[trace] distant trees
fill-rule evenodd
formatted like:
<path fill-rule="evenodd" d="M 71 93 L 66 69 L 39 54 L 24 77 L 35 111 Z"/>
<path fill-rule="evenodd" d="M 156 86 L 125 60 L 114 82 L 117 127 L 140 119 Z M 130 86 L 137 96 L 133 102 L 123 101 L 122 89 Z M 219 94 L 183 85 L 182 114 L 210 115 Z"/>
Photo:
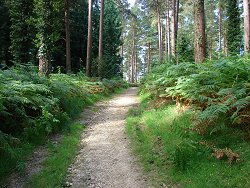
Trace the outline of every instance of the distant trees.
<path fill-rule="evenodd" d="M 39 65 L 39 69 L 42 74 L 48 75 L 49 72 L 59 70 L 63 72 L 76 72 L 85 68 L 88 76 L 99 76 L 103 78 L 121 75 L 121 58 L 118 53 L 121 42 L 120 36 L 122 31 L 121 20 L 119 13 L 120 8 L 125 3 L 122 1 L 118 3 L 113 0 L 107 0 L 107 10 L 104 14 L 104 1 L 92 3 L 90 5 L 92 13 L 92 18 L 88 16 L 87 2 L 79 0 L 59 0 L 55 1 L 45 0 L 0 0 L 1 5 L 0 10 L 0 64 L 8 65 L 17 64 L 24 64 L 31 63 L 35 65 Z M 100 73 L 97 73 L 98 62 L 95 61 L 98 56 L 102 57 L 102 62 L 100 66 Z M 93 30 L 92 39 L 88 40 L 88 31 Z M 93 21 L 89 21 L 90 25 L 88 28 L 88 18 Z M 100 30 L 100 34 L 95 32 Z"/>
<path fill-rule="evenodd" d="M 10 65 L 11 64 L 10 59 L 11 61 L 11 55 L 9 51 L 9 48 L 11 44 L 10 33 L 10 27 L 11 25 L 9 8 L 7 2 L 6 4 L 6 0 L 0 0 L 0 5 L 1 3 L 0 10 L 0 48 L 0 64 L 2 64 L 2 66 Z"/>
<path fill-rule="evenodd" d="M 175 63 L 189 61 L 194 61 L 198 63 L 204 62 L 206 58 L 211 59 L 221 58 L 230 55 L 249 53 L 250 49 L 250 22 L 249 13 L 250 9 L 249 0 L 240 1 L 236 0 L 210 0 L 206 1 L 202 0 L 138 0 L 132 9 L 139 9 L 136 14 L 139 20 L 137 23 L 139 30 L 137 38 L 142 49 L 138 48 L 139 58 L 146 66 L 148 70 L 158 62 L 164 62 L 164 57 L 167 62 Z M 125 53 L 135 53 L 125 47 Z M 241 17 L 244 17 L 244 35 L 243 30 Z M 127 64 L 128 58 L 125 58 L 124 63 Z M 127 27 L 129 31 L 133 27 Z"/>
<path fill-rule="evenodd" d="M 11 23 L 10 28 L 10 38 L 11 44 L 9 48 L 12 56 L 13 62 L 17 63 L 18 64 L 26 64 L 32 60 L 32 56 L 34 56 L 34 45 L 33 40 L 35 36 L 34 31 L 34 25 L 30 24 L 33 14 L 33 1 L 31 0 L 9 0 L 8 2 L 6 1 L 9 6 L 10 19 Z"/>
<path fill-rule="evenodd" d="M 229 55 L 249 53 L 250 37 L 249 0 L 240 1 L 236 0 L 210 0 L 206 1 L 196 0 L 138 0 L 135 5 L 135 9 L 128 10 L 128 6 L 126 1 L 103 0 L 92 2 L 88 9 L 87 2 L 79 0 L 60 0 L 56 1 L 42 0 L 0 0 L 1 5 L 0 10 L 0 62 L 7 65 L 32 63 L 36 65 L 40 64 L 40 71 L 46 74 L 61 67 L 60 71 L 75 72 L 85 69 L 87 75 L 104 78 L 122 74 L 122 68 L 127 72 L 129 68 L 127 64 L 122 67 L 122 55 L 125 65 L 130 60 L 130 66 L 134 65 L 133 72 L 139 77 L 144 74 L 140 71 L 149 70 L 154 65 L 165 60 L 172 63 L 187 61 L 203 62 L 205 58 L 214 59 Z M 126 25 L 132 23 L 130 13 L 135 13 L 137 20 L 133 28 Z M 134 47 L 132 37 L 132 29 L 136 27 Z M 240 18 L 244 16 L 244 24 Z M 119 54 L 120 48 L 122 52 Z"/>

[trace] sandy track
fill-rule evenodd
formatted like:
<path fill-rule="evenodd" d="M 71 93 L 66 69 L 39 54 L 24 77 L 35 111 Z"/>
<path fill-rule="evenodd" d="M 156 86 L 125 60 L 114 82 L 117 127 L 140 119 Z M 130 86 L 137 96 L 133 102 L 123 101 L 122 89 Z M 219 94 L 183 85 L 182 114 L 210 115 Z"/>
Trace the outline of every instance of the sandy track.
<path fill-rule="evenodd" d="M 129 142 L 125 134 L 125 118 L 127 113 L 130 108 L 138 103 L 136 96 L 137 88 L 130 88 L 125 92 L 108 101 L 99 103 L 92 108 L 92 114 L 90 111 L 83 113 L 85 124 L 87 124 L 87 131 L 82 135 L 81 148 L 74 162 L 69 169 L 69 173 L 68 180 L 73 187 L 80 188 L 84 187 L 95 188 L 142 188 L 149 187 L 145 177 L 142 176 L 141 169 L 137 166 L 135 158 L 132 153 Z"/>

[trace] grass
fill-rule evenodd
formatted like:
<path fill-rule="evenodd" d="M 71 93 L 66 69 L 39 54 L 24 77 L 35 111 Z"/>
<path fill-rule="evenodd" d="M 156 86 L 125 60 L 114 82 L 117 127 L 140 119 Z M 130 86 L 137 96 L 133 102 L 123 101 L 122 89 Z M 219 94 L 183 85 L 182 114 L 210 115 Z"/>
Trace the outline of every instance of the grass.
<path fill-rule="evenodd" d="M 24 171 L 25 167 L 25 161 L 27 160 L 27 156 L 28 156 L 33 152 L 36 147 L 36 145 L 30 143 L 26 143 L 21 146 L 23 147 L 13 148 L 11 152 L 13 152 L 13 157 L 8 157 L 7 159 L 3 153 L 0 158 L 0 184 L 3 185 L 5 184 L 6 175 L 10 170 L 14 170 L 15 169 L 22 173 Z"/>
<path fill-rule="evenodd" d="M 69 122 L 73 119 L 77 117 L 86 106 L 91 105 L 98 101 L 102 100 L 106 100 L 112 96 L 112 93 L 121 93 L 126 86 L 126 84 L 118 86 L 115 86 L 116 81 L 111 81 L 109 88 L 113 84 L 113 89 L 108 89 L 108 87 L 101 85 L 101 87 L 94 85 L 98 83 L 86 82 L 80 77 L 75 79 L 78 84 L 71 87 L 68 86 L 66 87 L 63 81 L 58 85 L 56 81 L 55 86 L 58 90 L 54 90 L 58 93 L 53 93 L 57 96 L 60 96 L 60 104 L 62 108 L 58 108 L 63 118 L 59 117 L 60 121 L 54 120 L 53 118 L 53 123 L 57 123 L 59 128 L 54 130 L 53 129 L 53 133 L 58 132 L 60 133 L 68 129 L 72 129 L 69 127 Z M 14 171 L 17 171 L 21 173 L 24 172 L 27 159 L 34 151 L 39 145 L 43 145 L 47 143 L 48 135 L 50 134 L 44 134 L 40 135 L 34 134 L 33 129 L 28 135 L 34 139 L 29 140 L 25 136 L 25 134 L 18 135 L 14 137 L 10 135 L 5 134 L 0 131 L 0 185 L 5 185 L 7 177 Z M 97 89 L 104 88 L 106 89 L 102 92 L 100 91 L 92 93 L 91 88 L 88 93 L 84 90 L 92 87 L 92 86 Z M 71 77 L 67 77 L 67 75 L 62 75 L 62 78 L 58 76 L 58 78 L 60 81 L 66 79 L 67 83 L 71 83 Z M 77 81 L 81 80 L 85 84 L 91 84 L 88 87 L 82 86 L 80 82 Z M 61 161 L 62 165 L 68 166 L 67 160 Z M 72 130 L 72 137 L 80 132 L 75 132 Z M 53 174 L 55 170 L 51 168 L 52 171 L 47 174 Z M 109 85 L 109 79 L 104 83 Z M 67 118 L 64 118 L 66 111 L 67 113 Z M 62 176 L 61 175 L 57 177 L 59 180 Z M 57 167 L 63 172 L 60 166 Z M 57 178 L 53 178 L 51 180 L 57 180 Z M 53 158 L 52 154 L 49 158 Z M 41 182 L 37 182 L 39 186 Z M 48 125 L 48 122 L 43 125 Z M 31 183 L 37 180 L 32 180 Z M 50 117 L 51 113 L 47 115 Z M 31 185 L 37 185 L 35 183 Z M 66 135 L 69 133 L 65 133 Z"/>
<path fill-rule="evenodd" d="M 139 157 L 144 167 L 145 171 L 151 179 L 154 186 L 159 187 L 166 185 L 180 185 L 180 187 L 196 188 L 211 187 L 250 187 L 250 181 L 249 177 L 250 171 L 250 151 L 249 134 L 242 130 L 237 128 L 224 127 L 217 131 L 210 134 L 200 135 L 191 130 L 194 112 L 180 112 L 176 106 L 172 104 L 165 105 L 158 108 L 154 108 L 150 107 L 151 102 L 150 95 L 146 94 L 141 97 L 143 99 L 141 105 L 137 108 L 132 109 L 127 120 L 127 125 L 126 129 L 129 136 L 132 140 L 134 151 Z M 240 155 L 240 161 L 229 165 L 226 158 L 219 160 L 212 156 L 213 148 L 223 149 L 228 147 L 234 152 Z M 202 143 L 207 143 L 207 145 L 201 144 Z M 211 147 L 207 146 L 211 143 Z"/>
<path fill-rule="evenodd" d="M 50 188 L 61 187 L 67 172 L 68 167 L 72 162 L 78 150 L 80 138 L 83 130 L 84 126 L 80 124 L 74 124 L 70 126 L 68 130 L 65 134 L 63 140 L 57 145 L 50 144 L 49 147 L 49 157 L 45 160 L 43 169 L 39 173 L 34 175 L 31 179 L 29 183 L 30 187 L 42 188 L 47 187 L 45 188 Z"/>
<path fill-rule="evenodd" d="M 49 155 L 44 164 L 43 170 L 34 175 L 30 180 L 28 184 L 32 187 L 41 188 L 45 188 L 43 187 L 49 188 L 62 187 L 66 176 L 68 167 L 72 162 L 77 153 L 81 135 L 84 129 L 84 126 L 79 124 L 74 124 L 68 127 L 66 132 L 63 133 L 64 137 L 62 142 L 55 146 L 53 144 L 49 144 Z M 89 104 L 93 104 L 100 100 L 108 100 L 113 96 L 111 95 L 94 94 L 89 100 Z M 117 94 L 124 92 L 124 88 L 119 89 L 115 89 L 114 93 Z M 95 111 L 98 109 L 94 109 Z"/>

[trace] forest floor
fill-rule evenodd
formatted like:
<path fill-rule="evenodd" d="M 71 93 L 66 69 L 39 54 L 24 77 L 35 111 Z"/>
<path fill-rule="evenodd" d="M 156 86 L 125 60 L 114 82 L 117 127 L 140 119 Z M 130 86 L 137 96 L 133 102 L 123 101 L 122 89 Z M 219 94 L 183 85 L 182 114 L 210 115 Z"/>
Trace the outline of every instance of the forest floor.
<path fill-rule="evenodd" d="M 130 88 L 123 93 L 115 97 L 108 101 L 100 102 L 95 105 L 96 111 L 82 113 L 85 118 L 81 120 L 83 124 L 87 125 L 87 130 L 82 136 L 80 150 L 74 162 L 69 169 L 69 174 L 67 178 L 68 183 L 73 187 L 91 187 L 95 188 L 102 187 L 106 187 L 141 188 L 149 187 L 147 180 L 142 174 L 142 170 L 137 164 L 136 158 L 133 156 L 130 144 L 125 132 L 125 120 L 128 110 L 132 107 L 138 104 L 138 100 L 136 96 L 137 90 L 136 88 Z"/>
<path fill-rule="evenodd" d="M 114 96 L 113 98 L 99 102 L 92 106 L 86 108 L 82 113 L 76 123 L 86 125 L 86 129 L 81 136 L 79 152 L 75 158 L 73 163 L 68 169 L 66 180 L 62 183 L 62 187 L 88 187 L 92 188 L 105 187 L 141 188 L 150 187 L 146 177 L 143 176 L 142 170 L 137 163 L 137 158 L 133 155 L 130 143 L 125 132 L 125 120 L 128 110 L 138 104 L 137 92 L 137 88 L 130 88 L 123 93 Z M 48 156 L 48 149 L 45 145 L 36 149 L 34 153 L 27 162 L 24 172 L 21 174 L 16 172 L 9 176 L 7 184 L 9 188 L 24 187 L 30 187 L 27 183 L 32 176 L 40 172 L 43 168 L 43 161 L 45 161 Z M 55 135 L 55 138 L 51 138 L 52 143 L 60 144 L 63 136 Z"/>

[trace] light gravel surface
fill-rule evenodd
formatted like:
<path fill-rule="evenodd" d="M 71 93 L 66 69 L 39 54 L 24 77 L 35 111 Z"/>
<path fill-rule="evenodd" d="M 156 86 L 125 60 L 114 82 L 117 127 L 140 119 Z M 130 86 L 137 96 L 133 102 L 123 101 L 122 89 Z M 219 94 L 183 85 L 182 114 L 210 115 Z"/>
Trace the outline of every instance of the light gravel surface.
<path fill-rule="evenodd" d="M 145 188 L 150 187 L 148 184 L 147 179 L 142 175 L 141 170 L 137 164 L 136 159 L 132 153 L 130 144 L 125 133 L 125 120 L 128 109 L 138 104 L 138 100 L 136 96 L 137 88 L 131 88 L 122 94 L 118 95 L 111 100 L 99 103 L 90 109 L 83 112 L 81 123 L 87 124 L 87 130 L 83 133 L 82 138 L 80 151 L 76 157 L 74 162 L 69 169 L 69 174 L 66 182 L 72 187 L 81 188 L 85 187 L 92 188 Z"/>

